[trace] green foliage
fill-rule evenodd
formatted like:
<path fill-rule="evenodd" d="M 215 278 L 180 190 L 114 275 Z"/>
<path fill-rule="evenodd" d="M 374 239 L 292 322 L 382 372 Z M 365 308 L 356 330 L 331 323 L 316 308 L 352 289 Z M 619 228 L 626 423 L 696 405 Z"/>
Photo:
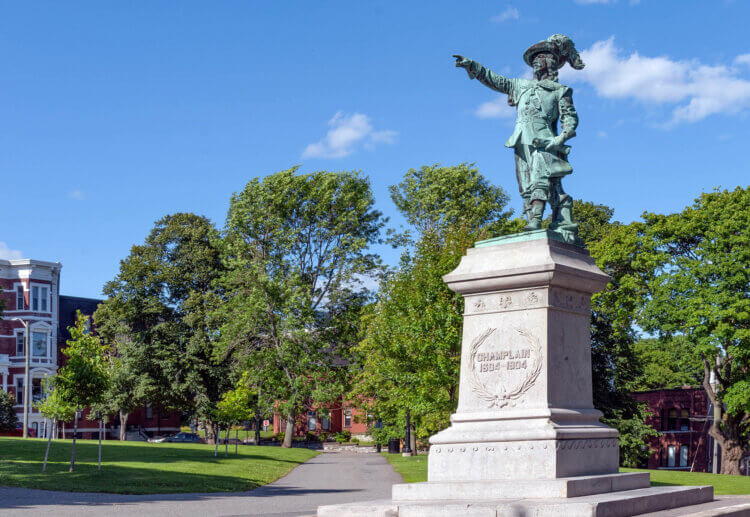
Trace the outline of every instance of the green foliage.
<path fill-rule="evenodd" d="M 217 405 L 216 415 L 215 419 L 220 422 L 229 424 L 249 421 L 255 417 L 255 408 L 257 404 L 257 394 L 250 385 L 247 374 L 245 374 L 236 384 L 234 388 L 224 393 Z"/>
<path fill-rule="evenodd" d="M 320 172 L 300 176 L 294 168 L 248 182 L 243 191 L 232 196 L 225 232 L 225 259 L 228 269 L 222 280 L 227 300 L 216 313 L 223 322 L 221 329 L 222 353 L 234 355 L 254 386 L 262 386 L 261 394 L 268 404 L 278 401 L 277 409 L 286 417 L 290 426 L 295 416 L 312 401 L 327 402 L 339 397 L 346 388 L 346 370 L 336 366 L 336 361 L 347 358 L 349 349 L 356 336 L 356 323 L 368 295 L 360 280 L 376 271 L 378 258 L 367 253 L 367 247 L 378 241 L 382 222 L 381 214 L 372 208 L 374 203 L 369 182 L 357 172 Z M 289 433 L 284 445 L 289 447 L 292 437 Z"/>
<path fill-rule="evenodd" d="M 55 420 L 59 422 L 64 422 L 73 420 L 77 408 L 65 400 L 61 395 L 59 391 L 55 389 L 55 377 L 43 379 L 43 388 L 46 396 L 40 401 L 35 404 L 36 409 L 47 418 L 51 420 Z"/>
<path fill-rule="evenodd" d="M 643 373 L 634 381 L 634 390 L 647 390 L 665 388 L 678 388 L 688 384 L 694 386 L 702 384 L 703 374 L 703 365 L 693 345 L 683 336 L 673 336 L 672 338 L 658 339 L 651 338 L 638 340 L 634 344 L 634 352 L 639 358 L 643 365 Z"/>
<path fill-rule="evenodd" d="M 351 439 L 351 432 L 347 430 L 342 430 L 344 431 L 338 432 L 334 435 L 334 440 L 339 443 L 348 443 Z"/>
<path fill-rule="evenodd" d="M 416 228 L 419 234 L 441 235 L 449 227 L 464 227 L 474 231 L 484 227 L 491 233 L 500 231 L 501 224 L 508 220 L 510 213 L 506 208 L 509 198 L 501 187 L 491 185 L 479 172 L 473 164 L 462 163 L 458 165 L 445 167 L 436 164 L 409 170 L 399 184 L 388 187 L 392 200 L 410 225 Z"/>
<path fill-rule="evenodd" d="M 108 387 L 108 347 L 102 344 L 100 337 L 89 331 L 88 321 L 89 317 L 77 311 L 75 326 L 69 328 L 71 339 L 67 341 L 67 346 L 61 351 L 66 357 L 65 364 L 59 369 L 55 379 L 54 398 L 59 397 L 59 401 L 64 405 L 73 407 L 79 410 L 101 402 Z"/>
<path fill-rule="evenodd" d="M 0 431 L 14 431 L 18 422 L 16 412 L 14 407 L 15 401 L 14 397 L 11 393 L 0 390 Z"/>
<path fill-rule="evenodd" d="M 644 405 L 638 405 L 635 409 L 628 405 L 623 408 L 606 411 L 602 422 L 615 428 L 619 431 L 620 465 L 627 467 L 636 467 L 648 458 L 654 452 L 648 445 L 651 439 L 659 435 L 657 431 L 645 423 L 647 411 Z"/>
<path fill-rule="evenodd" d="M 750 188 L 738 187 L 732 191 L 716 191 L 703 194 L 681 213 L 668 215 L 644 214 L 645 223 L 644 240 L 654 244 L 653 256 L 657 262 L 642 313 L 642 324 L 645 329 L 656 334 L 662 339 L 672 339 L 675 335 L 687 341 L 694 347 L 704 366 L 703 383 L 712 402 L 722 410 L 721 420 L 709 431 L 722 447 L 722 473 L 737 473 L 743 452 L 748 447 L 750 435 L 750 278 Z M 709 383 L 712 371 L 717 383 L 716 390 Z"/>
<path fill-rule="evenodd" d="M 96 316 L 97 327 L 108 342 L 117 348 L 120 360 L 113 371 L 123 391 L 111 393 L 110 401 L 126 412 L 133 409 L 129 402 L 139 405 L 150 402 L 161 408 L 175 408 L 192 412 L 200 419 L 210 421 L 222 394 L 231 384 L 228 358 L 213 355 L 218 323 L 213 317 L 221 302 L 221 293 L 217 287 L 217 280 L 223 271 L 218 232 L 207 218 L 189 213 L 178 213 L 159 219 L 142 245 L 133 246 L 129 256 L 122 261 L 117 277 L 105 285 L 104 292 L 111 298 L 98 309 Z"/>

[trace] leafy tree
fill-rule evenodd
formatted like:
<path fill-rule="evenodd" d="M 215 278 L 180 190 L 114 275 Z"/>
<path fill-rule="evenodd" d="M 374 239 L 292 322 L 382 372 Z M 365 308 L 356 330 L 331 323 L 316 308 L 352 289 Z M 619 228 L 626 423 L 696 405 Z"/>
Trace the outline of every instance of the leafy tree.
<path fill-rule="evenodd" d="M 225 232 L 227 272 L 223 280 L 227 301 L 217 313 L 224 323 L 221 329 L 223 353 L 236 356 L 252 385 L 262 385 L 264 397 L 278 401 L 277 409 L 285 415 L 287 422 L 283 447 L 291 447 L 296 415 L 312 401 L 329 401 L 344 392 L 346 372 L 336 366 L 337 359 L 347 354 L 346 332 L 348 325 L 340 316 L 353 313 L 345 307 L 361 305 L 362 279 L 376 270 L 378 259 L 366 251 L 368 246 L 376 242 L 383 224 L 381 214 L 373 208 L 374 201 L 368 180 L 355 172 L 319 172 L 301 175 L 293 168 L 263 178 L 251 180 L 242 191 L 232 196 Z"/>
<path fill-rule="evenodd" d="M 490 184 L 473 164 L 463 163 L 455 166 L 441 166 L 437 164 L 409 170 L 400 183 L 389 187 L 391 198 L 398 209 L 412 227 L 417 230 L 418 235 L 431 234 L 435 237 L 443 234 L 448 227 L 462 227 L 473 230 L 485 228 L 491 235 L 501 231 L 500 227 L 508 220 L 511 212 L 507 208 L 508 196 L 501 187 Z"/>
<path fill-rule="evenodd" d="M 122 338 L 117 345 L 122 360 L 116 372 L 130 393 L 136 394 L 140 405 L 146 400 L 163 409 L 175 408 L 193 412 L 197 418 L 207 421 L 210 436 L 216 437 L 216 427 L 212 420 L 216 404 L 229 384 L 229 358 L 214 356 L 217 323 L 212 318 L 222 299 L 216 283 L 222 272 L 219 234 L 207 218 L 189 213 L 179 213 L 166 216 L 157 222 L 142 246 L 133 246 L 130 255 L 121 262 L 119 275 L 106 285 L 104 292 L 112 299 L 98 315 L 110 339 Z M 132 410 L 133 406 L 123 409 L 124 414 Z"/>
<path fill-rule="evenodd" d="M 448 425 L 450 416 L 457 404 L 463 306 L 462 297 L 449 290 L 441 278 L 456 267 L 467 249 L 477 240 L 492 235 L 519 231 L 524 223 L 509 220 L 510 213 L 506 208 L 508 197 L 501 188 L 490 184 L 473 165 L 461 164 L 453 167 L 427 166 L 407 171 L 402 182 L 390 187 L 391 197 L 410 225 L 417 241 L 402 238 L 399 243 L 406 246 L 398 269 L 390 274 L 382 285 L 377 303 L 368 310 L 362 322 L 362 339 L 356 350 L 358 359 L 353 366 L 356 382 L 351 395 L 383 422 L 384 427 L 371 430 L 382 444 L 388 437 L 404 435 L 406 410 L 409 406 L 417 437 L 422 440 Z"/>
<path fill-rule="evenodd" d="M 237 382 L 234 388 L 224 393 L 221 399 L 217 405 L 217 420 L 226 424 L 227 428 L 226 443 L 228 448 L 229 436 L 231 425 L 249 421 L 253 419 L 255 415 L 255 410 L 257 403 L 257 393 L 253 390 L 247 374 L 243 374 L 242 378 Z M 237 443 L 235 449 L 235 454 L 237 454 Z"/>
<path fill-rule="evenodd" d="M 703 365 L 692 344 L 683 336 L 674 336 L 670 338 L 660 339 L 652 338 L 640 339 L 634 343 L 633 351 L 643 365 L 643 373 L 637 377 L 634 383 L 634 390 L 646 390 L 666 388 L 677 388 L 687 385 L 701 385 L 703 376 Z"/>
<path fill-rule="evenodd" d="M 739 474 L 739 463 L 748 445 L 750 425 L 750 283 L 750 188 L 738 187 L 731 191 L 717 191 L 702 194 L 695 202 L 680 213 L 671 215 L 645 214 L 644 240 L 655 243 L 653 255 L 657 261 L 642 314 L 642 323 L 645 329 L 655 333 L 661 338 L 680 337 L 693 345 L 703 365 L 703 385 L 714 407 L 718 409 L 720 417 L 714 421 L 709 431 L 722 449 L 722 474 Z"/>
<path fill-rule="evenodd" d="M 594 406 L 604 413 L 603 421 L 619 431 L 620 463 L 626 466 L 636 466 L 652 453 L 645 445 L 651 437 L 656 435 L 656 431 L 645 423 L 647 415 L 645 405 L 637 403 L 629 394 L 636 388 L 636 381 L 642 374 L 642 365 L 633 348 L 638 336 L 635 324 L 642 301 L 651 265 L 642 252 L 637 230 L 638 225 L 624 225 L 612 220 L 615 211 L 609 207 L 588 202 L 574 201 L 574 213 L 579 225 L 579 235 L 600 268 L 612 277 L 605 290 L 592 296 L 591 341 L 592 378 Z"/>
<path fill-rule="evenodd" d="M 46 471 L 47 462 L 51 444 L 52 435 L 58 422 L 63 422 L 75 419 L 76 408 L 60 396 L 60 392 L 55 389 L 55 377 L 43 379 L 43 386 L 45 397 L 35 405 L 39 412 L 51 421 L 51 430 L 48 434 L 48 441 L 45 453 L 42 472 Z"/>
<path fill-rule="evenodd" d="M 12 393 L 0 391 L 0 431 L 4 431 L 7 432 L 15 430 L 18 422 L 17 416 L 14 408 L 15 400 Z"/>
<path fill-rule="evenodd" d="M 79 411 L 101 402 L 107 389 L 108 380 L 107 369 L 107 356 L 108 348 L 102 344 L 100 338 L 89 331 L 88 321 L 89 317 L 77 310 L 75 326 L 69 328 L 71 339 L 67 341 L 67 346 L 62 351 L 66 358 L 65 364 L 58 372 L 55 382 L 55 394 L 59 393 L 60 401 L 64 404 L 75 408 L 73 443 L 71 456 L 70 473 L 74 470 L 78 417 Z"/>

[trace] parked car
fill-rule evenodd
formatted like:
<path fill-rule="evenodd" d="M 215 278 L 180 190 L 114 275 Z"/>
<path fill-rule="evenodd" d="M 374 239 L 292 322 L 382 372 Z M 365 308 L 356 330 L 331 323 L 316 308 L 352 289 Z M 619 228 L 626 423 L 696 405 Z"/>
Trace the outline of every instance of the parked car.
<path fill-rule="evenodd" d="M 165 442 L 182 443 L 201 443 L 202 441 L 199 435 L 194 433 L 180 432 L 173 435 L 165 437 L 160 437 L 149 440 L 152 443 L 161 443 Z"/>

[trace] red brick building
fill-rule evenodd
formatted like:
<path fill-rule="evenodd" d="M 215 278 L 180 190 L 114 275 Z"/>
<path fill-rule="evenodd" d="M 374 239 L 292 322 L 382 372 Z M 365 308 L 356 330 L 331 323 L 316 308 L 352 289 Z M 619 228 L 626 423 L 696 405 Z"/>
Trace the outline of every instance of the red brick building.
<path fill-rule="evenodd" d="M 707 432 L 711 423 L 713 409 L 703 388 L 687 388 L 665 389 L 633 393 L 634 398 L 640 402 L 646 403 L 652 415 L 647 421 L 660 434 L 651 440 L 650 446 L 654 451 L 644 468 L 654 469 L 683 470 L 697 472 L 710 472 L 712 467 L 712 457 L 713 441 Z"/>
<path fill-rule="evenodd" d="M 321 411 L 317 408 L 310 408 L 303 414 L 297 416 L 295 424 L 295 436 L 305 436 L 308 431 L 318 434 L 325 432 L 332 434 L 344 431 L 349 431 L 353 437 L 363 438 L 367 435 L 368 427 L 366 415 L 360 410 L 345 403 L 330 406 L 326 411 Z M 275 413 L 273 417 L 273 433 L 285 432 L 286 426 L 286 420 L 282 418 L 280 414 Z"/>
<path fill-rule="evenodd" d="M 0 295 L 5 307 L 0 319 L 0 386 L 3 390 L 12 393 L 16 401 L 15 407 L 19 422 L 23 422 L 24 385 L 27 375 L 25 363 L 25 335 L 28 331 L 30 353 L 28 377 L 31 381 L 30 400 L 28 421 L 29 431 L 32 436 L 42 435 L 44 431 L 44 418 L 32 405 L 43 397 L 42 378 L 55 375 L 59 367 L 63 365 L 64 357 L 61 351 L 70 337 L 68 327 L 74 325 L 76 310 L 91 316 L 101 300 L 59 295 L 62 264 L 58 263 L 27 259 L 13 260 L 0 260 Z M 178 413 L 172 412 L 160 414 L 148 407 L 134 413 L 129 417 L 128 426 L 134 430 L 142 430 L 149 434 L 165 434 L 179 431 L 180 418 Z M 79 437 L 92 438 L 98 434 L 98 423 L 87 420 L 88 413 L 84 411 L 83 418 L 79 423 Z M 116 418 L 107 428 L 107 438 L 117 438 L 119 434 L 119 423 Z M 72 424 L 65 424 L 66 438 L 72 433 Z"/>

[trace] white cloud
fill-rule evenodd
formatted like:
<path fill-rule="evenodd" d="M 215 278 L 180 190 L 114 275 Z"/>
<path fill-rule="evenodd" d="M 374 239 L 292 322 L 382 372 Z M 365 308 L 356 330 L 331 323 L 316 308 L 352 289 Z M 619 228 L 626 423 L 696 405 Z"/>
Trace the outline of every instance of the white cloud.
<path fill-rule="evenodd" d="M 17 250 L 10 249 L 5 242 L 0 241 L 0 259 L 8 260 L 12 260 L 19 259 L 23 258 L 23 254 L 21 251 Z"/>
<path fill-rule="evenodd" d="M 341 158 L 349 155 L 360 145 L 368 149 L 373 149 L 376 144 L 393 144 L 397 135 L 397 131 L 387 130 L 374 131 L 368 116 L 360 113 L 355 113 L 348 116 L 339 111 L 328 122 L 330 128 L 323 139 L 306 147 L 302 154 L 302 158 Z"/>
<path fill-rule="evenodd" d="M 743 65 L 750 66 L 750 54 L 744 54 L 737 56 L 734 60 L 734 64 L 737 65 Z"/>
<path fill-rule="evenodd" d="M 84 200 L 85 198 L 84 192 L 78 189 L 74 189 L 68 193 L 68 197 L 71 199 L 79 201 Z"/>
<path fill-rule="evenodd" d="M 607 138 L 608 135 L 606 131 L 603 131 L 601 130 L 597 132 L 597 136 L 602 139 Z"/>
<path fill-rule="evenodd" d="M 669 124 L 683 122 L 694 122 L 716 113 L 736 113 L 750 107 L 750 80 L 740 77 L 736 68 L 722 65 L 705 65 L 695 60 L 673 60 L 666 56 L 652 57 L 642 56 L 636 52 L 626 56 L 614 45 L 614 37 L 597 42 L 580 54 L 587 66 L 580 72 L 565 66 L 561 71 L 561 81 L 570 83 L 585 82 L 591 84 L 599 95 L 606 98 L 620 99 L 631 98 L 646 104 L 675 104 Z"/>
<path fill-rule="evenodd" d="M 491 21 L 495 23 L 501 23 L 510 20 L 516 20 L 520 18 L 520 13 L 518 9 L 509 5 L 504 11 L 497 15 L 491 17 Z"/>
<path fill-rule="evenodd" d="M 516 109 L 507 104 L 507 96 L 503 95 L 482 104 L 476 109 L 475 114 L 480 118 L 486 119 L 487 118 L 514 118 L 516 115 Z"/>

